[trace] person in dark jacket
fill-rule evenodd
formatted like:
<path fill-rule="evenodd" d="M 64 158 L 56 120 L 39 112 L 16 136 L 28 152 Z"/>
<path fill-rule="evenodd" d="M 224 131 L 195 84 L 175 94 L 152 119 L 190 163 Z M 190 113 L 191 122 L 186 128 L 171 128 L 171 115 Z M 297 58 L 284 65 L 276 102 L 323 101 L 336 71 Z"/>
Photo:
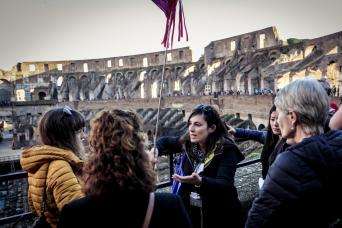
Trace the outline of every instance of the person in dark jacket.
<path fill-rule="evenodd" d="M 260 156 L 262 165 L 262 178 L 259 182 L 259 187 L 261 187 L 264 180 L 267 174 L 269 168 L 274 161 L 277 155 L 285 150 L 288 145 L 286 143 L 286 139 L 282 139 L 279 126 L 277 120 L 278 116 L 279 115 L 274 104 L 269 111 L 269 116 L 267 129 L 266 131 L 262 130 L 255 130 L 239 128 L 235 128 L 227 124 L 226 125 L 228 128 L 228 132 L 234 135 L 238 139 L 249 140 L 253 140 L 263 144 L 264 145 Z"/>
<path fill-rule="evenodd" d="M 244 157 L 235 144 L 228 136 L 228 132 L 217 111 L 211 105 L 198 105 L 193 110 L 188 119 L 188 133 L 181 137 L 163 137 L 159 138 L 156 145 L 159 155 L 164 155 L 172 153 L 179 153 L 183 160 L 181 167 L 183 175 L 175 174 L 173 176 L 174 182 L 180 182 L 181 184 L 178 193 L 182 198 L 192 220 L 194 227 L 243 227 L 244 221 L 243 211 L 234 184 L 234 179 L 237 163 L 241 161 Z"/>
<path fill-rule="evenodd" d="M 310 227 L 319 228 L 327 227 L 337 219 L 341 217 L 342 191 L 342 142 L 342 131 L 331 131 L 324 134 L 324 122 L 328 114 L 329 98 L 318 82 L 312 79 L 295 80 L 282 89 L 275 98 L 275 104 L 279 113 L 278 120 L 282 135 L 290 146 L 278 156 L 270 168 L 258 197 L 254 200 L 247 219 L 246 228 L 263 227 L 272 227 L 283 228 Z"/>
<path fill-rule="evenodd" d="M 148 227 L 152 228 L 167 227 L 172 228 L 177 227 L 181 227 L 185 228 L 192 227 L 191 221 L 179 196 L 168 193 L 154 193 L 156 186 L 156 175 L 152 167 L 152 164 L 144 148 L 144 140 L 141 129 L 141 122 L 137 115 L 132 112 L 116 109 L 109 111 L 102 111 L 92 120 L 89 141 L 90 148 L 92 153 L 89 159 L 85 162 L 84 173 L 84 190 L 86 197 L 73 202 L 65 206 L 62 210 L 60 217 L 59 227 L 120 227 L 135 228 Z M 151 215 L 149 220 L 147 215 Z"/>

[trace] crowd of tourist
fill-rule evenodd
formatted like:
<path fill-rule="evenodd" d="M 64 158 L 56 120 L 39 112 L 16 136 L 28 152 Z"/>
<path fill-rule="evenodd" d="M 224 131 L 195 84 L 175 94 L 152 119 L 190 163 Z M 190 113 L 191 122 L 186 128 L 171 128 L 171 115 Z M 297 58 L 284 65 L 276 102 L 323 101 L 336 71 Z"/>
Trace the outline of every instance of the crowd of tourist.
<path fill-rule="evenodd" d="M 150 151 L 146 151 L 141 119 L 135 112 L 119 109 L 101 111 L 91 120 L 90 131 L 88 139 L 90 152 L 86 157 L 82 145 L 85 122 L 83 115 L 68 107 L 53 109 L 44 114 L 38 125 L 39 137 L 39 145 L 27 149 L 22 153 L 21 164 L 24 170 L 28 172 L 29 189 L 28 194 L 30 208 L 33 213 L 52 227 L 106 227 L 110 226 L 127 227 L 230 227 L 234 228 L 275 227 L 330 227 L 342 218 L 342 183 L 342 143 L 342 113 L 341 108 L 329 116 L 330 98 L 319 82 L 312 79 L 295 80 L 278 91 L 269 113 L 267 131 L 254 131 L 235 128 L 222 122 L 218 112 L 213 106 L 202 104 L 195 106 L 187 120 L 188 130 L 185 135 L 174 137 L 165 136 L 158 139 L 154 148 Z M 247 216 L 243 211 L 234 182 L 237 165 L 244 157 L 235 143 L 234 138 L 242 138 L 259 141 L 264 144 L 261 155 L 262 169 L 259 195 L 255 198 Z M 157 156 L 176 154 L 175 167 L 173 176 L 172 193 L 156 193 L 156 173 L 154 169 Z"/>

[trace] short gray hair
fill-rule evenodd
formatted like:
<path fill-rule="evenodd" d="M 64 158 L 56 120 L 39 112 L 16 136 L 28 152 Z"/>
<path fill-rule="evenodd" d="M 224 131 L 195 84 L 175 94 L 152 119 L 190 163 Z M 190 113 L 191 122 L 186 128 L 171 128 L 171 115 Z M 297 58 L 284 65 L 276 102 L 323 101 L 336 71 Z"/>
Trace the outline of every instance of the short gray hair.
<path fill-rule="evenodd" d="M 310 78 L 306 78 L 304 79 L 296 80 L 292 82 L 280 90 L 277 95 L 274 102 L 276 106 L 279 110 L 287 112 L 292 111 L 296 113 L 298 121 L 302 126 L 305 133 L 314 135 L 324 133 L 324 125 L 327 118 L 328 113 L 329 109 L 329 97 L 324 89 L 317 80 Z"/>

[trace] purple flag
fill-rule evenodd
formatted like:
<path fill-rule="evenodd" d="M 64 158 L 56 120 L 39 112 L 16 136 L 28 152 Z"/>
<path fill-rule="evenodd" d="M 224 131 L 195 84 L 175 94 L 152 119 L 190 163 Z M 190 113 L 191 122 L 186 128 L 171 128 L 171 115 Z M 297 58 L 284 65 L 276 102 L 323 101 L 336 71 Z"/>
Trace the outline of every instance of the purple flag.
<path fill-rule="evenodd" d="M 182 4 L 182 0 L 152 0 L 164 13 L 167 19 L 166 24 L 164 36 L 162 43 L 164 47 L 168 47 L 169 46 L 168 41 L 169 35 L 171 30 L 172 30 L 171 37 L 171 47 L 173 43 L 174 32 L 176 13 L 176 7 L 179 2 L 179 12 L 178 33 L 178 42 L 182 36 L 183 38 L 183 28 L 184 26 L 186 37 L 187 42 L 188 40 L 188 36 L 187 29 L 185 23 L 185 18 Z"/>

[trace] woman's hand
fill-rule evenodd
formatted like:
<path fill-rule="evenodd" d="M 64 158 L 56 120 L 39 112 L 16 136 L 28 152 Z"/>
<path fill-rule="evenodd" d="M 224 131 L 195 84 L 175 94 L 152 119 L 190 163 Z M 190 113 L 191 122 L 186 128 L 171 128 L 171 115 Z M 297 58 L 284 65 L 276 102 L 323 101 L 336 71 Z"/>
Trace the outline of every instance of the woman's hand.
<path fill-rule="evenodd" d="M 201 186 L 202 179 L 203 178 L 196 173 L 192 173 L 191 175 L 187 176 L 181 176 L 176 174 L 172 175 L 172 179 L 173 179 L 182 183 L 185 183 L 199 186 L 200 184 Z"/>
<path fill-rule="evenodd" d="M 228 132 L 229 133 L 233 135 L 236 133 L 236 129 L 230 125 L 228 123 L 227 125 L 227 121 L 225 124 L 227 128 Z"/>
<path fill-rule="evenodd" d="M 153 168 L 155 168 L 158 162 L 158 158 L 157 160 L 158 154 L 158 149 L 156 147 L 152 147 L 154 148 L 151 148 L 151 150 L 147 152 L 147 153 L 149 157 L 149 161 L 150 159 Z"/>

